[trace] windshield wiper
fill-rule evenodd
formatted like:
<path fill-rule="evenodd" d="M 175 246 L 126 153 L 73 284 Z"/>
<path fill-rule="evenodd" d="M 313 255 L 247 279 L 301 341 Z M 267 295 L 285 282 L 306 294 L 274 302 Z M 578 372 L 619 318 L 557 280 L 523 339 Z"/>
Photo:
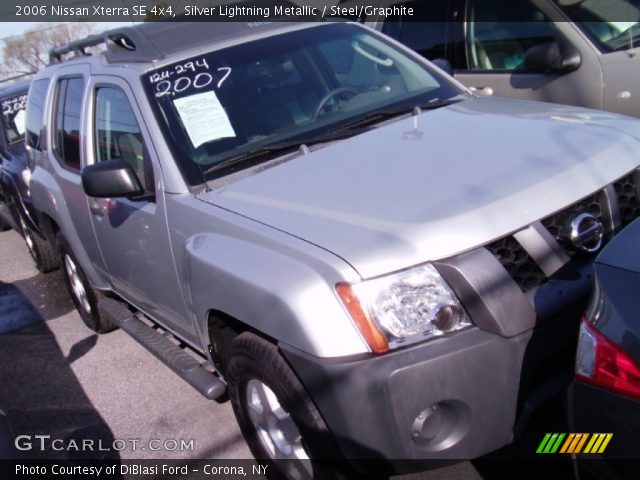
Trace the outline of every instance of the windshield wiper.
<path fill-rule="evenodd" d="M 385 110 L 381 110 L 370 112 L 360 117 L 353 121 L 345 123 L 334 129 L 330 132 L 340 132 L 344 130 L 350 130 L 358 127 L 362 127 L 374 124 L 404 114 L 413 112 L 419 109 L 419 111 L 436 109 L 456 103 L 462 100 L 461 96 L 458 96 L 443 100 L 437 100 L 415 105 L 407 104 Z"/>
<path fill-rule="evenodd" d="M 316 144 L 329 142 L 350 137 L 366 130 L 353 128 L 348 130 L 332 131 L 319 135 L 308 137 L 300 137 L 284 142 L 264 147 L 235 156 L 214 165 L 202 171 L 203 176 L 219 170 L 225 169 L 259 159 L 283 154 L 300 150 L 300 153 L 304 153 L 305 148 Z"/>
<path fill-rule="evenodd" d="M 292 142 L 285 144 L 280 144 L 261 148 L 241 154 L 220 162 L 202 171 L 202 175 L 206 176 L 207 175 L 218 170 L 225 169 L 270 155 L 284 153 L 300 148 L 300 142 Z"/>
<path fill-rule="evenodd" d="M 385 110 L 374 111 L 359 117 L 355 120 L 341 125 L 324 134 L 308 137 L 298 137 L 289 141 L 264 147 L 241 154 L 220 162 L 202 171 L 204 176 L 219 170 L 224 170 L 256 160 L 299 150 L 302 154 L 305 148 L 320 143 L 325 143 L 350 137 L 369 130 L 368 126 L 399 115 L 412 112 L 418 109 L 423 110 L 435 109 L 461 101 L 460 95 L 449 99 L 435 101 L 414 105 L 405 105 Z"/>

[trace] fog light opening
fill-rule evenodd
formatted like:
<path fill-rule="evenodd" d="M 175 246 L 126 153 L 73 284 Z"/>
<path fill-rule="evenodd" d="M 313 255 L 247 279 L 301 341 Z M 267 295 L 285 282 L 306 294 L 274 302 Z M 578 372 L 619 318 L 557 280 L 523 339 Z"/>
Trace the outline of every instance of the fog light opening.
<path fill-rule="evenodd" d="M 470 429 L 471 416 L 469 408 L 466 404 L 457 400 L 444 400 L 433 404 L 420 412 L 414 419 L 411 426 L 410 435 L 412 442 L 420 449 L 433 452 L 446 450 L 459 443 L 466 435 Z"/>
<path fill-rule="evenodd" d="M 430 442 L 436 438 L 442 429 L 444 423 L 444 419 L 437 405 L 434 405 L 429 408 L 424 410 L 418 415 L 414 421 L 412 431 L 412 437 L 415 443 L 426 443 Z"/>

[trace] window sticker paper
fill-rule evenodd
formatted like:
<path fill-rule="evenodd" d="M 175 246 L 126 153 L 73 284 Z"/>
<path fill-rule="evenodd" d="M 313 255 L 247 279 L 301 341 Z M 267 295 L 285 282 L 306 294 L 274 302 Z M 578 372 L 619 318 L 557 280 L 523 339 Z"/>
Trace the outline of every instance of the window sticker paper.
<path fill-rule="evenodd" d="M 236 137 L 235 132 L 223 107 L 214 91 L 208 91 L 173 100 L 175 106 L 192 143 L 195 148 L 208 142 L 217 140 L 221 138 Z"/>

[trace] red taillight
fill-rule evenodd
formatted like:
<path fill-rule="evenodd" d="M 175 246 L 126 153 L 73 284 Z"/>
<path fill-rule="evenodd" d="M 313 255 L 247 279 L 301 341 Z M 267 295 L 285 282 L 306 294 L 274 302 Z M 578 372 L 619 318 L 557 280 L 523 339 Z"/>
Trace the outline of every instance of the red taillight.
<path fill-rule="evenodd" d="M 581 326 L 587 332 L 581 332 L 581 336 L 585 334 L 593 338 L 588 342 L 579 344 L 577 365 L 585 364 L 583 357 L 595 354 L 590 374 L 586 374 L 576 371 L 576 380 L 596 386 L 640 401 L 640 368 L 629 355 L 605 337 L 588 321 L 584 319 Z M 586 352 L 590 348 L 595 344 L 595 352 Z"/>

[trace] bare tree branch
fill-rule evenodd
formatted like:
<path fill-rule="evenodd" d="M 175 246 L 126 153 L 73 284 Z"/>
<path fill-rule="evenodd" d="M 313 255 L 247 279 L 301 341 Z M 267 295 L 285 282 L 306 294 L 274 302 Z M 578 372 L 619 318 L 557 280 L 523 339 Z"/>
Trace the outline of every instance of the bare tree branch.
<path fill-rule="evenodd" d="M 3 40 L 1 46 L 4 60 L 0 67 L 0 77 L 6 77 L 36 72 L 48 63 L 48 53 L 51 48 L 88 35 L 96 30 L 95 25 L 91 23 L 75 23 L 71 24 L 45 24 L 44 29 L 41 25 L 27 31 L 24 35 Z"/>

